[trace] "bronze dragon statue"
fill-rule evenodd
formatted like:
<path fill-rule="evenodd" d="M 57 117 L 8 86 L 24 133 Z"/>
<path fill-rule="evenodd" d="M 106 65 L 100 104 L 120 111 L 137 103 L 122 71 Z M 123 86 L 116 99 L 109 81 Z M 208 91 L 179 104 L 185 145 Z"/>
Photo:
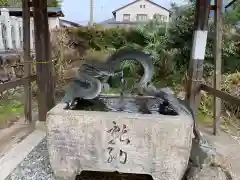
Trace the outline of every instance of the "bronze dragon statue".
<path fill-rule="evenodd" d="M 139 50 L 134 49 L 129 47 L 124 47 L 114 53 L 103 63 L 95 64 L 91 63 L 85 64 L 83 70 L 79 69 L 79 73 L 77 75 L 76 79 L 69 84 L 64 97 L 62 98 L 62 102 L 67 103 L 65 109 L 70 109 L 74 107 L 76 99 L 92 99 L 96 98 L 100 94 L 102 90 L 106 89 L 108 86 L 107 81 L 109 77 L 121 74 L 121 80 L 123 80 L 122 72 L 120 70 L 119 72 L 120 64 L 123 60 L 135 60 L 139 62 L 143 66 L 144 70 L 144 74 L 141 79 L 139 83 L 139 91 L 143 87 L 147 85 L 147 83 L 151 81 L 153 74 L 153 69 L 154 69 L 151 57 L 145 53 Z"/>

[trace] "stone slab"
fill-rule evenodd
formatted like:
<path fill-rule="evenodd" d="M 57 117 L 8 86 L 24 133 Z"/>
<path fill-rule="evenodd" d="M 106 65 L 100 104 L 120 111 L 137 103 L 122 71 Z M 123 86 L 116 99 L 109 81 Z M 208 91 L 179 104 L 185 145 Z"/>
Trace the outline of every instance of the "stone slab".
<path fill-rule="evenodd" d="M 4 156 L 0 158 L 0 180 L 5 180 L 6 177 L 17 167 L 19 163 L 21 163 L 26 156 L 30 153 L 41 140 L 45 137 L 46 133 L 43 131 L 39 130 L 35 130 L 29 135 L 21 142 L 17 144 L 9 151 Z"/>
<path fill-rule="evenodd" d="M 24 159 L 8 176 L 5 180 L 57 180 L 54 176 L 51 167 L 48 154 L 46 136 L 43 140 L 38 143 L 38 144 Z"/>
<path fill-rule="evenodd" d="M 188 163 L 193 135 L 193 121 L 191 117 L 185 116 L 168 116 L 149 114 L 141 114 L 117 112 L 81 111 L 67 110 L 63 110 L 64 104 L 58 104 L 47 114 L 47 138 L 50 161 L 53 171 L 58 179 L 64 179 L 73 180 L 77 174 L 84 170 L 108 172 L 116 171 L 123 173 L 150 174 L 155 180 L 180 180 L 185 172 Z"/>

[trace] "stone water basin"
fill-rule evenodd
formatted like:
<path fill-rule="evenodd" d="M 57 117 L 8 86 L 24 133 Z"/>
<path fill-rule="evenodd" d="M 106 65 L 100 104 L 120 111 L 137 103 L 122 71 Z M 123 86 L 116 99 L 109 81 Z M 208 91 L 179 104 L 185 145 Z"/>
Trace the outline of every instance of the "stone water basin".
<path fill-rule="evenodd" d="M 148 100 L 148 106 L 151 106 L 150 111 L 147 115 L 140 111 L 141 107 L 136 105 L 135 100 L 128 100 L 128 102 L 122 104 L 121 111 L 116 107 L 119 102 L 116 100 L 109 103 L 104 100 L 105 108 L 97 108 L 98 111 L 88 111 L 93 109 L 89 106 L 85 106 L 83 110 L 63 110 L 65 104 L 57 104 L 52 110 L 48 112 L 47 121 L 47 140 L 50 163 L 55 176 L 60 180 L 73 180 L 84 171 L 91 171 L 112 172 L 142 174 L 151 175 L 153 179 L 160 180 L 181 180 L 187 167 L 192 143 L 193 133 L 193 121 L 191 117 L 185 115 L 173 116 L 159 115 L 156 110 L 155 100 Z M 96 107 L 102 107 L 101 103 Z"/>

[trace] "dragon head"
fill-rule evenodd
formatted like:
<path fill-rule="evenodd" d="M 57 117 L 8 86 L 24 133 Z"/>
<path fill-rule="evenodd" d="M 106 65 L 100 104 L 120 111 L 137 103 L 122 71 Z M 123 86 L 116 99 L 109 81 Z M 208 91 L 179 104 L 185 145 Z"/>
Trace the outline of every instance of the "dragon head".
<path fill-rule="evenodd" d="M 83 64 L 84 68 L 84 72 L 93 77 L 98 78 L 104 78 L 104 79 L 109 77 L 112 76 L 118 75 L 118 74 L 122 72 L 114 72 L 109 69 L 105 68 L 95 67 L 97 66 L 87 64 Z"/>

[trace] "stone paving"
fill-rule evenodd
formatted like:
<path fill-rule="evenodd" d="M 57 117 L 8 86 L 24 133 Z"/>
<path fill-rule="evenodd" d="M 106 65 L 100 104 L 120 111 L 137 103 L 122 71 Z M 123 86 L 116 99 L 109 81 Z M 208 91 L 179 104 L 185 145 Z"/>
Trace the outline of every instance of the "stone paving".
<path fill-rule="evenodd" d="M 218 135 L 214 136 L 212 134 L 212 129 L 203 127 L 200 127 L 200 129 L 204 136 L 204 138 L 208 139 L 216 150 L 218 155 L 217 161 L 225 166 L 237 176 L 237 180 L 238 178 L 240 180 L 240 152 L 239 154 L 240 148 L 240 141 L 238 141 L 229 135 L 228 133 L 221 131 Z"/>

